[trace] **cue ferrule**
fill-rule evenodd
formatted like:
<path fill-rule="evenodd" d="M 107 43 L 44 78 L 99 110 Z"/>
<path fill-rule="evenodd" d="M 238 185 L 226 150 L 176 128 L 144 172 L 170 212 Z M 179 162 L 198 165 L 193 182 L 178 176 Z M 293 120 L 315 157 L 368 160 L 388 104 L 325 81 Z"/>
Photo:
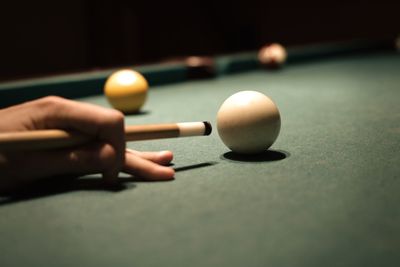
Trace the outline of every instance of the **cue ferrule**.
<path fill-rule="evenodd" d="M 93 141 L 90 136 L 68 131 L 53 129 L 48 130 L 40 130 L 17 132 L 12 132 L 0 133 L 0 151 L 23 150 L 39 150 L 77 146 Z M 157 124 L 147 125 L 134 125 L 125 127 L 125 142 L 132 141 L 148 140 L 170 138 L 194 136 L 200 136 L 209 135 L 211 132 L 211 124 L 208 122 L 185 122 L 183 123 Z"/>
<path fill-rule="evenodd" d="M 179 129 L 179 136 L 181 137 L 194 136 L 209 135 L 211 132 L 211 124 L 208 122 L 185 122 L 183 123 L 177 123 L 177 125 Z"/>
<path fill-rule="evenodd" d="M 128 141 L 150 140 L 157 139 L 172 138 L 181 137 L 200 136 L 209 135 L 211 132 L 211 124 L 208 122 L 183 122 L 181 123 L 162 124 L 148 125 L 137 125 L 127 126 L 125 129 L 125 140 Z"/>

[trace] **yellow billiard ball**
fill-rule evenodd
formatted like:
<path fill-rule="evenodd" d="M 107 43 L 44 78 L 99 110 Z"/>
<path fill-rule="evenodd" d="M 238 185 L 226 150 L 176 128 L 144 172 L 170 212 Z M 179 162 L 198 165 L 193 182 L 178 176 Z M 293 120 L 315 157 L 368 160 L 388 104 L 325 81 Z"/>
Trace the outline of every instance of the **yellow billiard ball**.
<path fill-rule="evenodd" d="M 146 101 L 148 88 L 148 83 L 144 77 L 138 72 L 133 70 L 128 69 L 124 69 L 115 72 L 110 75 L 105 84 L 104 88 L 104 92 L 110 104 L 116 109 L 121 111 L 125 113 L 135 113 L 139 111 Z"/>

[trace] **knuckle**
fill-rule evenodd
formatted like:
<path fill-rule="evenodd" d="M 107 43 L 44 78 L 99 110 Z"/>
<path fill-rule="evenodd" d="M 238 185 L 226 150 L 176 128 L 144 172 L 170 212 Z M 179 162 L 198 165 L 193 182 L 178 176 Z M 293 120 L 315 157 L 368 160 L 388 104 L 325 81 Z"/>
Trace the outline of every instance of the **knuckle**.
<path fill-rule="evenodd" d="M 67 104 L 68 100 L 58 96 L 56 96 L 50 95 L 52 96 L 47 96 L 42 98 L 38 100 L 38 104 L 41 109 L 48 112 L 54 112 L 58 110 Z"/>
<path fill-rule="evenodd" d="M 95 148 L 91 148 L 87 149 L 72 151 L 68 154 L 68 161 L 75 170 L 83 170 L 100 172 L 105 170 L 110 169 L 116 166 L 118 158 L 117 157 L 116 151 L 111 145 L 107 144 L 103 144 Z"/>
<path fill-rule="evenodd" d="M 112 126 L 122 126 L 124 123 L 124 116 L 120 111 L 114 110 L 107 110 L 107 112 L 105 115 L 104 119 L 106 123 Z"/>
<path fill-rule="evenodd" d="M 62 104 L 63 100 L 64 101 L 66 100 L 58 96 L 50 95 L 52 96 L 47 96 L 42 98 L 39 100 L 41 105 L 48 106 L 53 106 L 57 105 Z"/>
<path fill-rule="evenodd" d="M 114 147 L 108 144 L 105 144 L 101 149 L 101 153 L 100 151 L 98 160 L 99 162 L 103 167 L 103 169 L 109 169 L 115 167 L 117 163 L 118 159 L 117 152 Z"/>

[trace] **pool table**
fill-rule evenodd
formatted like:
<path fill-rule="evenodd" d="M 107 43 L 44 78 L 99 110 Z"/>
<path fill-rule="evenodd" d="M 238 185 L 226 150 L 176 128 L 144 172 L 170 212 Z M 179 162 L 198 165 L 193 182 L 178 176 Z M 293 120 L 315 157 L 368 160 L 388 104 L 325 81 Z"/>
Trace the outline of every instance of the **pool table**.
<path fill-rule="evenodd" d="M 209 120 L 215 128 L 211 136 L 153 140 L 128 143 L 128 147 L 140 150 L 170 150 L 174 152 L 175 180 L 168 182 L 141 182 L 121 174 L 121 189 L 109 190 L 101 186 L 99 174 L 89 175 L 72 179 L 61 177 L 43 182 L 17 193 L 0 196 L 0 266 L 249 266 L 400 266 L 400 54 L 377 43 L 353 42 L 288 48 L 288 63 L 280 70 L 271 71 L 259 67 L 255 52 L 215 57 L 217 75 L 208 79 L 188 79 L 186 66 L 179 62 L 134 67 L 148 79 L 150 87 L 148 100 L 140 113 L 126 116 L 126 124 L 162 123 Z M 257 90 L 271 97 L 280 109 L 282 125 L 278 139 L 268 151 L 256 156 L 241 156 L 230 152 L 219 139 L 215 126 L 217 109 L 228 96 L 240 90 Z M 113 70 L 90 71 L 0 84 L 0 103 L 2 107 L 51 94 L 110 107 L 102 91 L 103 83 Z"/>

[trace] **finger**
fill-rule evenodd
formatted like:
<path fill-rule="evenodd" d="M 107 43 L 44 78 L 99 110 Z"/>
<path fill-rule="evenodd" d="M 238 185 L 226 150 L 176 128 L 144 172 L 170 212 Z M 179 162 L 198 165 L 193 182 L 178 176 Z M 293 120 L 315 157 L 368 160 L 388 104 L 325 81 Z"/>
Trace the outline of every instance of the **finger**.
<path fill-rule="evenodd" d="M 6 155 L 8 161 L 7 170 L 4 171 L 6 179 L 13 183 L 19 183 L 30 182 L 41 178 L 45 178 L 57 175 L 66 174 L 82 175 L 86 174 L 103 173 L 110 169 L 115 163 L 115 152 L 113 147 L 108 144 L 94 144 L 96 145 L 85 146 L 78 149 L 68 149 L 52 151 L 30 152 L 26 152 L 22 155 L 18 154 Z"/>
<path fill-rule="evenodd" d="M 148 180 L 156 181 L 159 180 L 172 180 L 174 177 L 175 171 L 170 167 L 163 166 L 141 157 L 133 153 L 126 153 L 125 165 L 123 171 L 134 176 Z"/>
<path fill-rule="evenodd" d="M 111 166 L 103 175 L 108 179 L 116 179 L 116 178 L 124 163 L 125 151 L 124 124 L 124 117 L 122 113 L 113 109 L 109 109 L 87 103 L 83 103 L 69 100 L 57 97 L 48 97 L 41 100 L 38 105 L 41 107 L 42 115 L 34 118 L 34 125 L 40 125 L 44 128 L 51 128 L 72 129 L 92 136 L 103 142 L 111 144 L 115 150 L 115 164 Z"/>
<path fill-rule="evenodd" d="M 166 165 L 170 164 L 173 159 L 173 153 L 170 151 L 149 152 L 146 152 L 138 151 L 130 149 L 126 149 L 127 154 L 128 153 L 131 153 L 140 157 L 148 160 L 161 165 Z"/>

